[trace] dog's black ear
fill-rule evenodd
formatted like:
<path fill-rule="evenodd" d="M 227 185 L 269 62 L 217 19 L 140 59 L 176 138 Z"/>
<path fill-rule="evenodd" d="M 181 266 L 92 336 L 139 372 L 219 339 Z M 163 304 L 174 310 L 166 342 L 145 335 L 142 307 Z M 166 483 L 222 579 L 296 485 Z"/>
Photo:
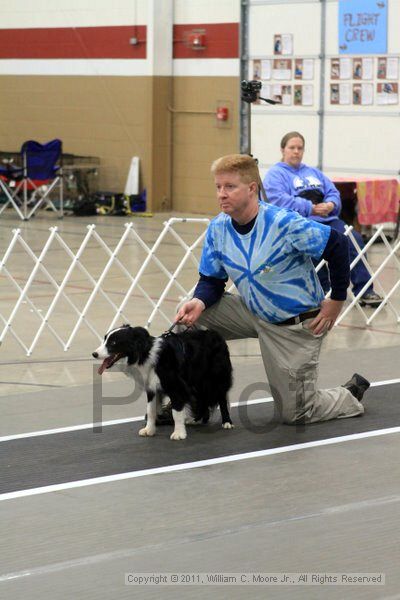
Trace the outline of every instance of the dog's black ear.
<path fill-rule="evenodd" d="M 130 324 L 123 324 L 122 327 L 130 327 Z"/>
<path fill-rule="evenodd" d="M 145 328 L 141 327 L 136 327 L 134 328 L 130 328 L 129 333 L 128 348 L 129 346 L 128 359 L 131 364 L 138 362 L 139 365 L 144 363 L 148 357 L 152 347 L 153 339 Z"/>
<path fill-rule="evenodd" d="M 137 342 L 138 341 L 134 338 L 127 340 L 126 350 L 126 354 L 128 358 L 128 364 L 134 364 L 138 362 L 139 358 L 139 350 Z"/>

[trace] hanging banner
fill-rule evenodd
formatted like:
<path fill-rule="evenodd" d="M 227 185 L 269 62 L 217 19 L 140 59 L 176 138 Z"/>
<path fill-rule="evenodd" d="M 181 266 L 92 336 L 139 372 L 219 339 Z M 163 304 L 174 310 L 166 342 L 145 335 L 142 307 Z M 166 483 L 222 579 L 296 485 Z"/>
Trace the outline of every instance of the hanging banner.
<path fill-rule="evenodd" d="M 387 9 L 388 0 L 339 0 L 339 54 L 383 54 L 387 53 Z"/>

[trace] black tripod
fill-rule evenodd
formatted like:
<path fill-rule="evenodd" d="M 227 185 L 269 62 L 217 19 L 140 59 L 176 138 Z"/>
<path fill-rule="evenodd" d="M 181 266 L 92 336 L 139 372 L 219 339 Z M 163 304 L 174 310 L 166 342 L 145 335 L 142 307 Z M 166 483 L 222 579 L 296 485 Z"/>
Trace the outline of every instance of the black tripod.
<path fill-rule="evenodd" d="M 251 153 L 251 103 L 255 102 L 258 100 L 262 100 L 267 103 L 274 105 L 279 103 L 273 100 L 263 98 L 259 95 L 262 85 L 261 81 L 254 80 L 250 81 L 244 80 L 241 83 L 241 100 L 247 104 L 247 150 L 246 154 L 253 156 Z M 260 175 L 258 181 L 260 193 L 264 201 L 267 202 L 266 194 L 262 182 Z M 257 164 L 259 160 L 253 157 Z"/>

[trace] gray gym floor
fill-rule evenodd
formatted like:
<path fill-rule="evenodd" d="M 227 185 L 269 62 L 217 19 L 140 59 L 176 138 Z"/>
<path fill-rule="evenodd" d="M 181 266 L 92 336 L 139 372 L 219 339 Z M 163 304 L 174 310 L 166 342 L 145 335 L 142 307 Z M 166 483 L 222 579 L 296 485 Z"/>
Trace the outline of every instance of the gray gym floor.
<path fill-rule="evenodd" d="M 183 442 L 169 441 L 170 427 L 161 427 L 153 439 L 142 439 L 136 434 L 145 410 L 145 397 L 129 403 L 132 385 L 121 373 L 104 373 L 101 390 L 103 401 L 103 432 L 92 431 L 95 372 L 90 353 L 97 345 L 95 337 L 85 328 L 67 354 L 45 336 L 31 357 L 26 357 L 11 337 L 6 337 L 0 355 L 1 448 L 0 509 L 2 528 L 0 592 L 7 600 L 32 599 L 217 598 L 285 598 L 399 599 L 399 474 L 400 391 L 399 366 L 400 329 L 387 307 L 367 328 L 356 311 L 330 333 L 321 356 L 320 375 L 321 388 L 343 383 L 356 371 L 374 382 L 365 398 L 366 416 L 297 428 L 271 425 L 272 408 L 256 341 L 230 342 L 235 381 L 230 397 L 236 428 L 232 431 L 220 431 L 216 415 L 210 426 L 188 428 L 188 438 Z M 309 584 L 312 574 L 385 574 L 385 585 L 283 584 L 277 585 L 124 585 L 126 573 L 191 574 L 194 584 L 199 574 L 267 574 L 309 574 Z M 86 232 L 86 225 L 95 221 L 99 235 L 113 247 L 122 234 L 124 221 L 115 217 L 66 218 L 61 222 L 44 212 L 26 224 L 8 214 L 0 220 L 0 254 L 9 244 L 12 229 L 18 226 L 33 248 L 40 249 L 51 225 L 57 225 L 71 246 L 79 244 Z M 133 219 L 135 230 L 149 243 L 157 236 L 169 215 Z M 251 398 L 264 400 L 249 407 L 245 416 L 236 406 L 246 387 L 255 384 Z M 0 277 L 2 314 L 9 314 L 14 294 L 4 294 L 5 279 Z M 134 300 L 135 324 L 144 324 L 146 311 L 139 294 Z M 372 266 L 379 266 L 385 249 L 376 243 L 369 254 Z M 112 316 L 101 306 L 91 317 L 106 327 Z M 32 289 L 32 300 L 50 294 L 44 280 Z M 146 290 L 158 294 L 156 269 L 153 278 L 146 279 Z M 385 273 L 388 286 L 400 273 L 393 265 Z M 76 298 L 88 282 L 74 281 Z M 101 258 L 94 246 L 91 257 L 93 269 Z M 117 298 L 120 283 L 117 277 L 111 292 Z M 167 327 L 157 320 L 153 333 L 158 333 Z M 57 251 L 46 265 L 57 267 Z M 14 277 L 23 276 L 22 267 L 15 264 Z M 28 334 L 32 323 L 27 318 L 24 327 Z M 399 291 L 393 302 L 400 307 Z M 171 259 L 178 254 L 171 244 Z M 138 265 L 132 257 L 132 273 Z"/>

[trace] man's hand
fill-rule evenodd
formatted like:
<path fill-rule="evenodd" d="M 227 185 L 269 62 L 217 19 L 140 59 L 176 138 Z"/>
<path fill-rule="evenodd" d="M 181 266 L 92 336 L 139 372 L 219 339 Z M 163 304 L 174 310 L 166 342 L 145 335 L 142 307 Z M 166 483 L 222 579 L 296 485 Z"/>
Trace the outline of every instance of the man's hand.
<path fill-rule="evenodd" d="M 327 299 L 322 302 L 320 312 L 310 324 L 309 327 L 313 334 L 317 335 L 332 329 L 340 313 L 344 303 L 344 301 L 340 301 L 329 299 Z"/>
<path fill-rule="evenodd" d="M 195 323 L 205 309 L 205 305 L 203 301 L 197 298 L 193 298 L 187 302 L 183 304 L 177 313 L 175 318 L 175 322 L 179 322 L 189 327 Z"/>
<path fill-rule="evenodd" d="M 336 205 L 332 202 L 321 202 L 323 203 L 315 204 L 313 205 L 311 214 L 319 216 L 324 217 L 328 216 L 334 209 Z"/>

